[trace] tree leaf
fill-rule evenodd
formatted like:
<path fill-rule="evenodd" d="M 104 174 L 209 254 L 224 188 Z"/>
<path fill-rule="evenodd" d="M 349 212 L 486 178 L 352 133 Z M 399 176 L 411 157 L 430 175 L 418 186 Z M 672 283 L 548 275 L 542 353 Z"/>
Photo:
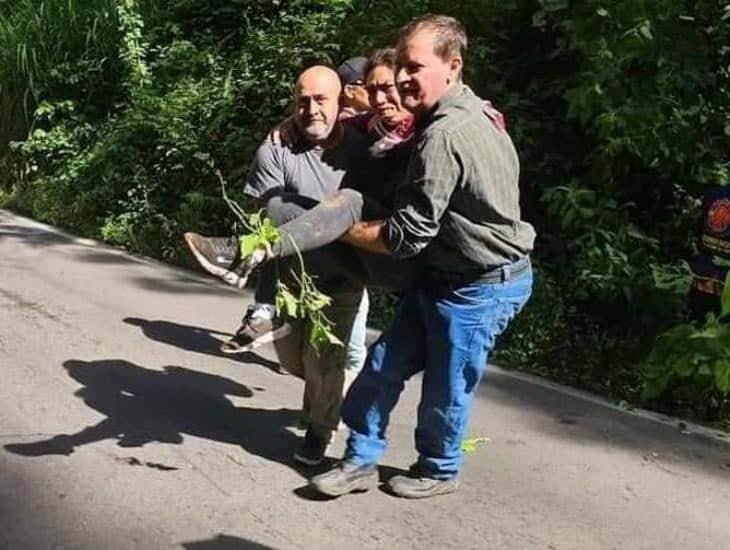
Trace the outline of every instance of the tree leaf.
<path fill-rule="evenodd" d="M 319 311 L 323 309 L 331 304 L 331 298 L 328 296 L 321 293 L 317 293 L 310 296 L 307 302 L 307 307 L 312 311 Z"/>
<path fill-rule="evenodd" d="M 289 290 L 286 286 L 280 283 L 276 296 L 276 306 L 278 311 L 291 318 L 297 318 L 300 312 L 298 300 Z"/>
<path fill-rule="evenodd" d="M 724 360 L 719 360 L 715 362 L 714 366 L 715 384 L 720 391 L 726 393 L 730 392 L 730 361 Z"/>
<path fill-rule="evenodd" d="M 730 270 L 726 277 L 722 294 L 721 299 L 721 318 L 729 314 L 730 314 Z"/>
<path fill-rule="evenodd" d="M 239 238 L 239 243 L 241 255 L 242 258 L 247 258 L 252 255 L 254 251 L 261 247 L 261 240 L 258 234 L 251 233 L 250 234 L 244 235 Z"/>
<path fill-rule="evenodd" d="M 462 441 L 461 448 L 462 452 L 466 454 L 472 453 L 476 451 L 479 447 L 486 443 L 487 443 L 491 440 L 486 437 L 477 437 L 475 438 L 466 438 Z"/>
<path fill-rule="evenodd" d="M 641 35 L 648 40 L 653 40 L 653 35 L 651 31 L 651 25 L 649 21 L 646 21 L 640 25 L 638 30 Z"/>

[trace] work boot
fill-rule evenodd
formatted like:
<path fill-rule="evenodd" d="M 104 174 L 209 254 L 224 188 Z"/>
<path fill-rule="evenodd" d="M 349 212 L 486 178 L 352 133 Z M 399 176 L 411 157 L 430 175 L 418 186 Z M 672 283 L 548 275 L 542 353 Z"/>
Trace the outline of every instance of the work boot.
<path fill-rule="evenodd" d="M 325 453 L 328 446 L 328 441 L 315 434 L 311 429 L 307 429 L 303 442 L 299 449 L 294 453 L 293 457 L 295 461 L 307 466 L 315 466 L 321 463 L 325 456 Z"/>
<path fill-rule="evenodd" d="M 254 306 L 250 306 L 245 315 L 240 326 L 233 337 L 221 345 L 220 349 L 223 353 L 230 354 L 237 354 L 249 352 L 262 345 L 270 343 L 280 339 L 290 334 L 292 329 L 291 325 L 279 317 L 270 318 L 270 316 L 257 314 L 257 310 Z"/>
<path fill-rule="evenodd" d="M 412 499 L 427 498 L 433 496 L 454 492 L 458 489 L 459 483 L 456 477 L 449 479 L 437 479 L 428 475 L 428 473 L 416 464 L 411 467 L 407 475 L 399 475 L 395 476 L 388 481 L 388 485 L 393 493 L 398 496 Z"/>
<path fill-rule="evenodd" d="M 314 477 L 310 481 L 310 487 L 323 494 L 328 496 L 335 497 L 347 494 L 353 492 L 364 492 L 369 490 L 377 485 L 378 477 L 376 465 L 359 465 L 347 460 L 342 460 L 334 468 L 328 471 Z"/>

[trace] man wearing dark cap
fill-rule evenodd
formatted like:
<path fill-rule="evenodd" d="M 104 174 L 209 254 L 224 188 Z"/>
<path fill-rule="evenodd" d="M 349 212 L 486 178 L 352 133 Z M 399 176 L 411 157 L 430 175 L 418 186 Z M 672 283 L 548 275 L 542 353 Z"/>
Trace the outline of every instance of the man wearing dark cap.
<path fill-rule="evenodd" d="M 364 86 L 364 72 L 368 59 L 365 57 L 354 57 L 345 61 L 338 67 L 337 72 L 340 78 L 342 85 L 342 106 L 340 115 L 340 119 L 351 117 L 370 110 L 368 94 Z"/>

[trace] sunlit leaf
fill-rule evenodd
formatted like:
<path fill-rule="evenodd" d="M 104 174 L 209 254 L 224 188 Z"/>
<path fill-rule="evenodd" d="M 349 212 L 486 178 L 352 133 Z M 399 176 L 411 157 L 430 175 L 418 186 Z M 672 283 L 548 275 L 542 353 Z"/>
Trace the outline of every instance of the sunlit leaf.
<path fill-rule="evenodd" d="M 486 437 L 478 437 L 474 438 L 467 438 L 463 440 L 461 445 L 461 449 L 463 453 L 467 454 L 475 452 L 478 448 L 490 441 L 490 439 Z"/>

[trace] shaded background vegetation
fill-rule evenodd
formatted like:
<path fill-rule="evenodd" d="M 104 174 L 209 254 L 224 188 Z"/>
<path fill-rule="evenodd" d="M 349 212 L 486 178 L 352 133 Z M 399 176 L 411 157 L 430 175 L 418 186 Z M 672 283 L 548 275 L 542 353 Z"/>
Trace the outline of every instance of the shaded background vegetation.
<path fill-rule="evenodd" d="M 0 203 L 34 217 L 142 253 L 189 264 L 180 236 L 186 230 L 214 233 L 230 230 L 234 221 L 220 198 L 219 184 L 202 158 L 210 155 L 234 189 L 240 191 L 253 151 L 268 129 L 287 112 L 294 77 L 303 66 L 316 61 L 331 64 L 391 43 L 398 28 L 412 16 L 431 11 L 452 14 L 467 24 L 470 40 L 465 79 L 479 94 L 492 100 L 505 114 L 521 156 L 524 216 L 537 226 L 537 287 L 533 300 L 502 341 L 498 357 L 504 362 L 635 404 L 642 386 L 642 365 L 658 334 L 683 319 L 687 277 L 680 261 L 693 253 L 700 195 L 707 185 L 728 182 L 730 27 L 730 4 L 720 1 L 642 0 L 430 0 L 0 0 Z M 729 417 L 727 398 L 707 376 L 672 384 L 651 406 L 714 421 Z M 379 295 L 373 320 L 382 323 L 391 300 Z"/>

